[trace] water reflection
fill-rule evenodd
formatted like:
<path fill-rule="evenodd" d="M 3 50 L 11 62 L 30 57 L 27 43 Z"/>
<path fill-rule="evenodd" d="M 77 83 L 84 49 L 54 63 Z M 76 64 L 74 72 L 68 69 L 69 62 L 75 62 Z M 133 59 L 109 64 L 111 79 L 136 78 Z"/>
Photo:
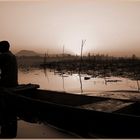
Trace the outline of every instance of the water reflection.
<path fill-rule="evenodd" d="M 81 76 L 80 71 L 79 73 L 79 77 L 80 85 L 81 95 L 83 92 L 83 88 Z"/>
<path fill-rule="evenodd" d="M 58 138 L 56 139 L 61 138 L 61 139 L 64 138 L 75 138 L 77 137 L 71 134 L 67 134 L 49 125 L 42 123 L 32 123 L 21 120 L 19 120 L 18 123 L 18 127 L 17 134 L 16 138 L 20 139 L 20 138 L 24 139 L 22 138 L 31 138 L 31 139 L 35 138 L 35 139 L 39 138 L 43 139 L 41 138 Z"/>
<path fill-rule="evenodd" d="M 47 79 L 49 83 L 49 79 L 46 67 L 43 68 L 45 76 Z"/>
<path fill-rule="evenodd" d="M 41 89 L 53 90 L 70 92 L 75 93 L 81 93 L 81 92 L 85 94 L 90 92 L 90 93 L 94 92 L 118 90 L 133 90 L 138 91 L 138 83 L 136 80 L 132 80 L 127 78 L 119 77 L 108 77 L 104 78 L 100 77 L 92 77 L 91 75 L 83 74 L 75 74 L 63 73 L 47 69 L 33 69 L 33 70 L 26 72 L 19 70 L 19 83 L 30 83 L 39 84 Z M 88 80 L 85 78 L 89 78 Z"/>
<path fill-rule="evenodd" d="M 62 75 L 63 86 L 63 91 L 65 91 L 65 83 L 63 74 Z"/>

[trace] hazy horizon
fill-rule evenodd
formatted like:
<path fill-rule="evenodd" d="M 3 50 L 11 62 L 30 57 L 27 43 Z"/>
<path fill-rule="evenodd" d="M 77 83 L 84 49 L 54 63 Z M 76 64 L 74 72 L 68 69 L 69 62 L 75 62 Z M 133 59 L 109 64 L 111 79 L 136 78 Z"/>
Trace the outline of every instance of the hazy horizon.
<path fill-rule="evenodd" d="M 83 52 L 85 53 L 89 52 L 103 54 L 101 53 L 117 56 L 131 56 L 133 53 L 140 57 L 140 1 L 120 0 L 119 1 L 115 0 L 47 0 L 45 1 L 0 1 L 0 16 L 1 20 L 0 27 L 1 32 L 0 36 L 0 40 L 7 40 L 10 42 L 12 51 L 15 53 L 21 50 L 32 50 L 41 53 L 47 52 L 50 53 L 62 53 L 64 45 L 65 52 L 80 54 L 80 49 L 82 40 L 85 39 L 86 41 Z"/>

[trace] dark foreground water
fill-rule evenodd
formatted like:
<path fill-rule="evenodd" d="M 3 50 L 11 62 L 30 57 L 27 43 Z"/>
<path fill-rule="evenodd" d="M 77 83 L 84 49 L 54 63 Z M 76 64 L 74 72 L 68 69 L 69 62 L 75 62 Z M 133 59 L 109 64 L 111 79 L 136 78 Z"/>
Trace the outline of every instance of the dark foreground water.
<path fill-rule="evenodd" d="M 15 138 L 74 138 L 78 137 L 76 135 L 64 132 L 46 124 L 40 123 L 42 124 L 36 123 L 32 123 L 26 122 L 22 120 L 19 120 L 18 122 L 18 126 L 17 137 Z"/>

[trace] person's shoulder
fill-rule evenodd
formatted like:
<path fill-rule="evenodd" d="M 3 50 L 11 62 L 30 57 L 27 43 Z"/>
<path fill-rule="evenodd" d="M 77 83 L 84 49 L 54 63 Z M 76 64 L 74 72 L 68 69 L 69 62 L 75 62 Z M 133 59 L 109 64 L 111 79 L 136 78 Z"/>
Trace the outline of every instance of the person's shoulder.
<path fill-rule="evenodd" d="M 6 58 L 14 56 L 10 51 L 6 52 L 2 53 L 1 52 L 0 57 L 5 58 Z"/>
<path fill-rule="evenodd" d="M 9 50 L 10 55 L 15 57 L 15 54 L 14 54 L 10 51 Z"/>
<path fill-rule="evenodd" d="M 14 54 L 10 51 L 6 52 L 5 51 L 5 55 L 9 55 L 13 56 Z"/>

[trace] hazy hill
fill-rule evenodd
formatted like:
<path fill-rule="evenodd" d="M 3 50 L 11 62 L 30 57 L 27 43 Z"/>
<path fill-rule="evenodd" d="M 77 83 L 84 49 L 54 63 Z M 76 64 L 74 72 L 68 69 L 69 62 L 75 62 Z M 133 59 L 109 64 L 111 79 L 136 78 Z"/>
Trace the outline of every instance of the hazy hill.
<path fill-rule="evenodd" d="M 26 56 L 24 57 L 32 56 L 30 57 L 35 56 L 39 56 L 44 57 L 45 56 L 45 52 L 41 54 L 42 53 L 38 53 L 34 51 L 30 50 L 22 50 L 18 52 L 15 54 L 15 55 L 19 57 L 22 56 Z M 50 53 L 52 54 L 46 54 L 47 56 L 52 57 L 59 57 L 57 56 L 61 57 L 64 55 L 59 53 L 57 54 Z M 70 56 L 70 54 L 65 54 L 67 53 L 63 54 L 66 56 Z"/>
<path fill-rule="evenodd" d="M 20 51 L 14 55 L 18 56 L 38 56 L 42 55 L 35 52 L 36 51 L 26 50 L 22 50 Z"/>

